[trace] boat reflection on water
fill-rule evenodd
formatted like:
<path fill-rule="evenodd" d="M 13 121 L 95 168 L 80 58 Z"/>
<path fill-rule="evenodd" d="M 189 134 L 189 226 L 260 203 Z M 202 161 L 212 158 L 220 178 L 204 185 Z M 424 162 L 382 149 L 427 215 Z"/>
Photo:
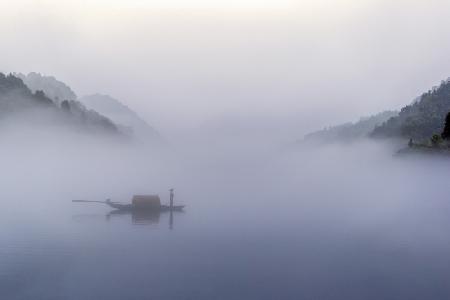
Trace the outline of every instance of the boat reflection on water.
<path fill-rule="evenodd" d="M 154 211 L 150 210 L 146 211 L 146 210 L 141 211 L 137 210 L 126 211 L 122 210 L 114 210 L 107 214 L 106 218 L 109 220 L 116 216 L 131 215 L 131 220 L 133 225 L 155 225 L 160 223 L 161 215 L 164 214 L 169 214 L 169 229 L 173 229 L 174 218 L 174 214 L 179 213 L 183 213 L 179 211 Z"/>
<path fill-rule="evenodd" d="M 159 224 L 161 214 L 169 214 L 169 228 L 173 230 L 174 214 L 177 213 L 182 213 L 185 205 L 174 205 L 173 201 L 174 199 L 174 189 L 170 189 L 170 205 L 162 205 L 159 195 L 134 195 L 130 204 L 125 204 L 127 203 L 114 202 L 109 199 L 105 201 L 89 200 L 71 200 L 75 203 L 99 203 L 106 204 L 115 210 L 106 215 L 106 219 L 110 220 L 112 216 L 131 215 L 132 224 L 139 225 L 144 225 Z"/>

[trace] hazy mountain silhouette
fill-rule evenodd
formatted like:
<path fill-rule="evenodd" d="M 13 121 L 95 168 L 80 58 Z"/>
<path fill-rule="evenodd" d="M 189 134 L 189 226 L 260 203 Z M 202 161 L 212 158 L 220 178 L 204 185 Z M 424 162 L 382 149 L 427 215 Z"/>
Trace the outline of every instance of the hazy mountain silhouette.
<path fill-rule="evenodd" d="M 20 78 L 13 75 L 5 75 L 0 72 L 0 118 L 4 120 L 17 121 L 21 124 L 30 123 L 34 125 L 38 124 L 47 125 L 66 126 L 79 129 L 83 129 L 90 132 L 97 132 L 118 133 L 116 125 L 107 118 L 92 110 L 88 110 L 80 103 L 74 100 L 64 100 L 58 105 L 41 90 L 32 91 Z"/>
<path fill-rule="evenodd" d="M 144 142 L 163 143 L 163 139 L 157 131 L 146 122 L 138 116 L 138 114 L 122 103 L 118 100 L 111 97 L 111 96 L 99 94 L 95 94 L 82 97 L 79 100 L 89 108 L 94 110 L 106 116 L 118 125 L 121 129 Z"/>
<path fill-rule="evenodd" d="M 355 123 L 348 123 L 323 129 L 309 134 L 305 136 L 304 141 L 325 142 L 335 142 L 337 141 L 346 142 L 365 137 L 377 138 L 412 139 L 419 142 L 425 141 L 435 134 L 439 135 L 442 131 L 445 123 L 445 119 L 450 110 L 450 78 L 441 82 L 440 86 L 434 86 L 430 90 L 419 97 L 415 98 L 410 104 L 402 108 L 400 112 L 390 111 L 386 111 L 368 118 L 363 118 L 359 121 Z"/>
<path fill-rule="evenodd" d="M 369 117 L 364 117 L 354 123 L 351 122 L 329 127 L 306 135 L 303 140 L 305 142 L 324 143 L 345 142 L 349 142 L 369 136 L 374 129 L 392 117 L 398 115 L 398 112 L 394 111 L 385 111 Z"/>
<path fill-rule="evenodd" d="M 45 76 L 39 73 L 32 72 L 26 75 L 19 73 L 12 74 L 15 76 L 20 78 L 28 87 L 33 93 L 39 90 L 44 91 L 45 94 L 57 104 L 59 104 L 65 100 L 76 100 L 77 96 L 73 90 L 66 84 L 58 80 L 52 76 Z"/>

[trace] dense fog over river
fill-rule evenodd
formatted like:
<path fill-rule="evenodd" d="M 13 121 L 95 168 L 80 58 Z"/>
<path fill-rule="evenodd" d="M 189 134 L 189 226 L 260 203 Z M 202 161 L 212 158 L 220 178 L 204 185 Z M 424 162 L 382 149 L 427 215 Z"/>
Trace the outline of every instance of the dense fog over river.
<path fill-rule="evenodd" d="M 14 132 L 6 126 L 1 132 L 0 162 L 2 166 L 0 195 L 3 200 L 0 215 L 0 299 L 31 299 L 324 299 L 448 299 L 450 292 L 447 285 L 450 268 L 449 212 L 447 174 L 450 162 L 431 159 L 393 158 L 396 147 L 374 141 L 317 147 L 269 147 L 266 140 L 248 142 L 227 140 L 227 144 L 201 142 L 173 145 L 169 150 L 157 151 L 117 138 L 81 135 L 59 130 L 20 129 Z M 187 205 L 185 212 L 146 215 L 132 214 L 113 214 L 107 205 L 72 203 L 71 199 L 130 201 L 132 195 L 158 193 L 164 203 L 168 203 L 168 188 L 175 188 L 175 203 Z"/>
<path fill-rule="evenodd" d="M 444 0 L 10 0 L 0 0 L 0 29 L 1 42 L 0 78 L 0 300 L 450 300 L 450 187 L 448 183 L 450 162 L 450 1 Z"/>

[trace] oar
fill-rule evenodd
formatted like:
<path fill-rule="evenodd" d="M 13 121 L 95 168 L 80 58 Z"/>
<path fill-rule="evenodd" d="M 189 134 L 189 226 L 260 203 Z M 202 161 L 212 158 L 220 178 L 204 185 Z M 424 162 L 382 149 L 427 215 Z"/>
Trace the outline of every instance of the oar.
<path fill-rule="evenodd" d="M 72 200 L 72 202 L 83 203 L 101 203 L 105 204 L 107 202 L 105 201 L 100 201 L 84 200 Z"/>

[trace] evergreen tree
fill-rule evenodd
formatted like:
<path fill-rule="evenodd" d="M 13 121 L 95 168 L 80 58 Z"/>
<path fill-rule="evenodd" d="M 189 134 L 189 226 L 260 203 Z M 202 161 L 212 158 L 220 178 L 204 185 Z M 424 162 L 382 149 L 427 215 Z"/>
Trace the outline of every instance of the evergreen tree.
<path fill-rule="evenodd" d="M 441 137 L 445 140 L 450 139 L 450 112 L 449 112 L 446 117 L 445 122 L 445 126 L 443 131 L 441 135 Z"/>

